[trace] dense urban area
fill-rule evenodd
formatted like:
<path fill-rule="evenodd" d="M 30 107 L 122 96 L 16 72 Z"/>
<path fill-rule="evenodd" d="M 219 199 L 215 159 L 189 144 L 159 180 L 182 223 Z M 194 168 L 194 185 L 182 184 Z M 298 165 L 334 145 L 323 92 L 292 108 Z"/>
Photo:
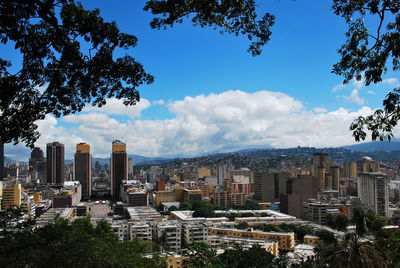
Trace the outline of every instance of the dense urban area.
<path fill-rule="evenodd" d="M 77 259 L 88 265 L 123 267 L 200 267 L 204 266 L 267 267 L 315 267 L 325 262 L 336 268 L 348 262 L 352 252 L 337 255 L 344 259 L 342 264 L 330 253 L 353 250 L 349 242 L 358 239 L 359 254 L 368 254 L 370 262 L 377 261 L 391 267 L 398 266 L 399 256 L 400 197 L 399 160 L 389 157 L 392 153 L 363 153 L 341 148 L 306 148 L 255 150 L 183 159 L 136 164 L 128 155 L 129 149 L 123 141 L 115 140 L 110 146 L 110 159 L 92 159 L 90 145 L 85 143 L 77 144 L 73 161 L 64 159 L 64 145 L 58 142 L 49 143 L 44 151 L 39 147 L 34 148 L 28 162 L 6 161 L 1 187 L 1 254 L 10 267 L 36 267 L 39 263 L 77 266 Z M 23 248 L 30 244 L 37 245 L 23 253 Z M 103 250 L 97 252 L 90 248 L 96 245 Z M 385 247 L 385 253 L 379 252 L 378 247 Z M 391 254 L 387 261 L 382 254 Z M 361 248 L 367 245 L 371 247 L 369 251 Z M 379 156 L 379 162 L 369 156 Z M 360 257 L 358 261 L 365 262 L 365 257 Z M 373 246 L 377 252 L 371 254 Z"/>

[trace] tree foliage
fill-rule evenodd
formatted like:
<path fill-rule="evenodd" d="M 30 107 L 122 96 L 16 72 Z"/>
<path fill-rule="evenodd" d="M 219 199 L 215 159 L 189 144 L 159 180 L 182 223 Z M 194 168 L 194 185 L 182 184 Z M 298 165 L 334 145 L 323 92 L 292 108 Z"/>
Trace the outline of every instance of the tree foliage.
<path fill-rule="evenodd" d="M 210 0 L 206 1 L 202 0 L 181 0 L 177 1 L 163 0 L 151 0 L 146 3 L 144 9 L 152 12 L 155 17 L 150 24 L 153 29 L 158 29 L 170 27 L 177 23 L 182 23 L 184 19 L 190 17 L 193 25 L 204 27 L 213 27 L 221 30 L 221 33 L 225 32 L 232 33 L 236 35 L 245 35 L 252 42 L 248 50 L 254 56 L 258 55 L 262 52 L 261 48 L 270 40 L 271 33 L 270 29 L 273 25 L 276 17 L 269 13 L 265 13 L 265 15 L 259 20 L 256 11 L 256 4 L 254 0 Z"/>
<path fill-rule="evenodd" d="M 276 257 L 268 252 L 259 245 L 254 245 L 250 248 L 247 249 L 238 244 L 235 245 L 231 248 L 227 248 L 221 255 L 216 255 L 216 251 L 208 244 L 203 242 L 197 242 L 189 245 L 190 259 L 188 263 L 189 267 L 218 267 L 223 268 L 227 267 L 242 268 L 267 268 L 271 267 L 278 268 L 284 268 L 288 267 L 288 260 L 284 257 Z"/>
<path fill-rule="evenodd" d="M 36 121 L 44 119 L 46 114 L 52 114 L 57 117 L 81 111 L 85 104 L 90 103 L 94 106 L 100 107 L 106 103 L 106 99 L 112 97 L 123 100 L 124 104 L 131 105 L 139 101 L 139 94 L 136 88 L 141 84 L 153 82 L 153 77 L 144 71 L 143 66 L 132 57 L 127 55 L 116 58 L 114 52 L 118 49 L 125 50 L 136 46 L 137 37 L 120 32 L 115 23 L 104 22 L 97 9 L 91 11 L 84 9 L 82 5 L 72 0 L 18 0 L 18 1 L 0 1 L 0 39 L 2 43 L 12 45 L 22 55 L 22 64 L 21 68 L 14 62 L 14 68 L 19 68 L 18 72 L 11 72 L 12 62 L 0 58 L 0 120 L 2 129 L 0 138 L 1 142 L 22 141 L 32 147 L 38 136 Z"/>
<path fill-rule="evenodd" d="M 365 85 L 381 82 L 383 76 L 389 68 L 396 72 L 400 67 L 400 16 L 399 12 L 400 6 L 400 2 L 391 0 L 333 0 L 333 9 L 336 15 L 344 17 L 348 25 L 348 30 L 346 34 L 347 40 L 338 51 L 341 57 L 338 63 L 334 64 L 333 73 L 343 76 L 345 84 L 354 78 L 360 81 L 364 79 Z M 378 109 L 372 115 L 365 117 L 361 116 L 351 124 L 350 128 L 353 132 L 354 137 L 357 141 L 366 139 L 366 130 L 371 131 L 372 139 L 384 140 L 386 137 L 390 140 L 393 136 L 392 130 L 397 124 L 400 118 L 400 92 L 398 87 L 388 94 L 383 102 L 383 109 Z M 378 23 L 375 28 L 367 27 L 368 17 L 378 18 Z"/>
<path fill-rule="evenodd" d="M 34 230 L 25 230 L 16 232 L 11 236 L 5 236 L 0 238 L 0 258 L 2 261 L 2 267 L 110 267 L 163 267 L 163 263 L 162 259 L 156 256 L 151 259 L 144 256 L 152 251 L 152 243 L 136 240 L 123 242 L 119 242 L 107 222 L 99 222 L 96 227 L 92 225 L 89 218 L 83 218 L 70 222 L 59 218 L 55 222 Z"/>

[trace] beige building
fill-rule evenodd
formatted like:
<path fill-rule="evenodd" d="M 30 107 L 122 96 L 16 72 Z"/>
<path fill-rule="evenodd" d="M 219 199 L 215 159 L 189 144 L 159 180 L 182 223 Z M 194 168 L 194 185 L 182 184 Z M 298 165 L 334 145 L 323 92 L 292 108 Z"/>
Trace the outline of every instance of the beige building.
<path fill-rule="evenodd" d="M 1 209 L 4 209 L 16 207 L 20 207 L 21 205 L 21 184 L 11 184 L 9 185 L 5 185 L 3 189 L 2 190 L 2 198 Z"/>
<path fill-rule="evenodd" d="M 345 162 L 344 165 L 344 177 L 347 178 L 356 178 L 357 176 L 357 164 L 354 162 Z"/>
<path fill-rule="evenodd" d="M 246 230 L 233 229 L 227 228 L 222 228 L 210 227 L 208 232 L 209 236 L 213 235 L 230 237 L 237 238 L 246 238 L 260 240 L 269 240 L 273 239 L 278 241 L 279 245 L 279 249 L 284 250 L 294 250 L 295 244 L 294 233 L 292 232 L 285 233 L 273 232 L 264 232 L 250 229 Z"/>
<path fill-rule="evenodd" d="M 182 268 L 186 267 L 185 263 L 188 259 L 189 261 L 189 257 L 180 255 L 170 255 L 166 257 L 166 262 L 167 268 Z"/>
<path fill-rule="evenodd" d="M 209 168 L 205 167 L 200 167 L 202 168 L 198 168 L 198 178 L 201 179 L 207 176 L 211 176 L 211 170 Z"/>
<path fill-rule="evenodd" d="M 277 241 L 269 240 L 265 241 L 253 239 L 245 238 L 234 238 L 230 237 L 214 236 L 209 236 L 208 239 L 208 243 L 212 246 L 233 246 L 237 244 L 239 244 L 243 246 L 244 247 L 251 247 L 254 245 L 260 245 L 262 249 L 263 248 L 268 252 L 275 256 L 278 256 L 279 252 L 279 246 Z"/>

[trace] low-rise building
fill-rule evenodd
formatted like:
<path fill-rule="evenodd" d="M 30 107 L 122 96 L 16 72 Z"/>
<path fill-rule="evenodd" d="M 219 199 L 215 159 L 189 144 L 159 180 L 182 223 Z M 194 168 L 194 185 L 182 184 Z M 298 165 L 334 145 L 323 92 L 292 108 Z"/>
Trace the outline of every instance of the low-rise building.
<path fill-rule="evenodd" d="M 269 240 L 274 239 L 279 241 L 279 249 L 284 250 L 293 250 L 295 245 L 294 232 L 264 232 L 257 230 L 250 229 L 246 230 L 233 229 L 229 228 L 225 228 L 209 227 L 209 235 L 215 235 L 231 237 L 236 238 L 243 238 L 243 237 L 252 239 L 263 240 Z"/>
<path fill-rule="evenodd" d="M 147 241 L 151 241 L 152 239 L 152 229 L 150 225 L 145 222 L 131 222 L 129 223 L 130 235 L 130 239 L 134 239 L 136 238 Z"/>
<path fill-rule="evenodd" d="M 271 240 L 260 240 L 245 238 L 237 238 L 218 236 L 214 235 L 212 236 L 208 236 L 208 243 L 212 246 L 226 246 L 230 247 L 239 244 L 244 247 L 251 247 L 254 245 L 259 245 L 267 251 L 271 253 L 272 255 L 277 256 L 279 255 L 279 245 L 277 241 Z"/>
<path fill-rule="evenodd" d="M 159 245 L 160 249 L 165 250 L 181 250 L 181 229 L 182 227 L 180 222 L 176 221 L 165 221 L 163 222 L 158 222 L 153 225 L 153 240 Z"/>
<path fill-rule="evenodd" d="M 111 228 L 117 236 L 119 241 L 128 240 L 130 239 L 129 226 L 127 221 L 113 221 L 111 224 Z"/>
<path fill-rule="evenodd" d="M 188 245 L 194 242 L 198 242 L 207 241 L 208 235 L 208 227 L 205 221 L 184 221 L 182 224 L 182 228 L 183 238 L 186 245 Z"/>

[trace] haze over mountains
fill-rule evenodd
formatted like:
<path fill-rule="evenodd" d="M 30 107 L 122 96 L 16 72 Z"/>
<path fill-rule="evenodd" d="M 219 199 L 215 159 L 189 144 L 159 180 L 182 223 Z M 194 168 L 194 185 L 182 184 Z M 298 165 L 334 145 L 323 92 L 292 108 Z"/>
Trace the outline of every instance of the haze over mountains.
<path fill-rule="evenodd" d="M 375 152 L 389 152 L 400 151 L 400 141 L 396 140 L 389 141 L 376 141 L 346 146 L 338 147 L 339 148 L 347 149 L 356 152 L 366 152 L 370 153 Z M 207 155 L 208 157 L 215 158 L 222 158 L 230 154 L 234 153 L 243 155 L 244 154 L 251 157 L 255 156 L 259 156 L 270 157 L 275 155 L 277 156 L 281 154 L 292 154 L 295 148 L 287 149 L 278 149 L 268 148 L 267 146 L 263 148 L 258 148 L 244 149 L 239 151 L 233 152 L 227 152 L 215 153 Z M 179 159 L 187 158 L 183 156 L 178 158 L 158 157 L 149 157 L 138 155 L 131 154 L 128 158 L 133 158 L 135 164 L 160 164 Z M 297 151 L 301 155 L 305 157 L 312 153 L 315 150 L 321 151 L 333 149 L 335 148 L 314 148 L 310 151 L 306 150 L 308 147 L 301 147 L 302 152 Z M 109 160 L 109 158 L 98 158 L 94 157 L 92 160 L 93 162 L 98 161 L 101 163 L 107 163 Z M 11 158 L 6 156 L 5 158 L 5 162 L 14 162 L 15 160 Z M 72 163 L 72 159 L 68 159 L 65 163 Z M 386 153 L 380 157 L 385 158 Z M 29 158 L 29 156 L 25 156 L 24 158 Z M 388 154 L 388 156 L 392 154 Z"/>

